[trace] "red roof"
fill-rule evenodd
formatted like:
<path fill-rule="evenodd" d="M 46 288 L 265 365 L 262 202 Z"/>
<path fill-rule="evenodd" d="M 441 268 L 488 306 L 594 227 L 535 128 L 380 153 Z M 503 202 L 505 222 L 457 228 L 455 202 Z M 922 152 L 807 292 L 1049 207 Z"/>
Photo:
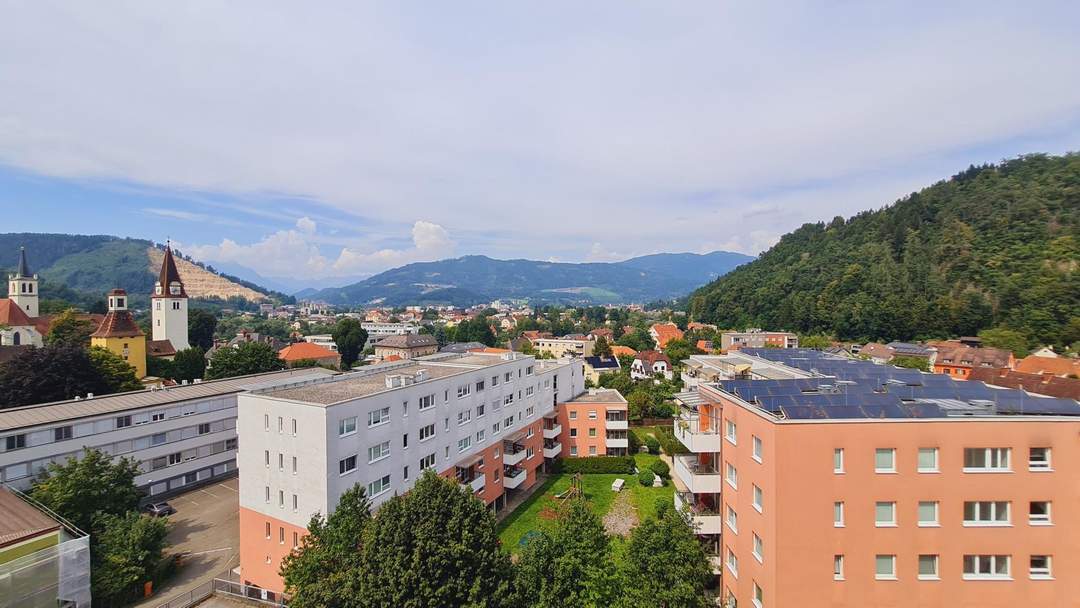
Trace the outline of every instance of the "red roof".
<path fill-rule="evenodd" d="M 5 325 L 13 327 L 20 326 L 34 326 L 35 324 L 31 319 L 15 302 L 8 298 L 0 299 L 0 325 Z"/>
<path fill-rule="evenodd" d="M 1032 374 L 1050 374 L 1055 376 L 1064 377 L 1071 375 L 1080 375 L 1080 359 L 1075 359 L 1064 357 L 1041 357 L 1032 355 L 1019 360 L 1015 366 L 1015 371 Z"/>
<path fill-rule="evenodd" d="M 696 347 L 700 350 L 707 352 L 713 350 L 713 342 L 709 340 L 702 340 L 697 340 Z"/>
<path fill-rule="evenodd" d="M 170 340 L 165 339 L 163 340 L 153 340 L 147 341 L 147 353 L 149 356 L 162 357 L 174 356 L 177 352 Z"/>
<path fill-rule="evenodd" d="M 611 347 L 612 355 L 617 357 L 618 356 L 626 355 L 633 356 L 637 356 L 637 351 L 629 347 L 621 345 L 612 345 Z"/>
<path fill-rule="evenodd" d="M 297 342 L 286 347 L 280 350 L 278 354 L 280 359 L 291 362 L 303 360 L 318 360 L 332 358 L 339 358 L 339 353 L 314 343 L 304 342 Z"/>
<path fill-rule="evenodd" d="M 674 339 L 681 339 L 684 333 L 673 323 L 659 323 L 653 325 L 651 328 L 656 335 L 657 346 L 662 349 L 670 341 Z"/>
<path fill-rule="evenodd" d="M 668 363 L 669 367 L 671 364 L 670 359 L 664 354 L 654 350 L 646 350 L 638 353 L 637 358 L 651 367 L 651 366 L 660 361 Z"/>
<path fill-rule="evenodd" d="M 1009 388 L 1023 389 L 1029 392 L 1048 396 L 1080 400 L 1080 379 L 1068 378 L 1018 372 L 1002 369 L 974 368 L 969 376 L 969 380 L 978 380 L 987 384 Z"/>
<path fill-rule="evenodd" d="M 157 284 L 161 285 L 162 291 L 161 296 L 155 293 L 153 297 L 188 297 L 181 279 L 171 250 L 171 246 L 167 245 L 165 249 L 165 253 Z M 179 295 L 171 294 L 169 290 L 170 285 L 174 283 L 179 283 L 180 289 Z"/>
<path fill-rule="evenodd" d="M 127 310 L 115 310 L 107 313 L 103 319 L 97 330 L 92 333 L 91 337 L 107 338 L 108 337 L 129 337 L 142 336 L 143 333 L 135 321 L 131 312 Z"/>
<path fill-rule="evenodd" d="M 511 352 L 510 350 L 501 348 L 489 347 L 483 347 L 479 348 L 469 349 L 468 353 L 469 352 L 473 353 L 486 354 L 501 354 Z"/>

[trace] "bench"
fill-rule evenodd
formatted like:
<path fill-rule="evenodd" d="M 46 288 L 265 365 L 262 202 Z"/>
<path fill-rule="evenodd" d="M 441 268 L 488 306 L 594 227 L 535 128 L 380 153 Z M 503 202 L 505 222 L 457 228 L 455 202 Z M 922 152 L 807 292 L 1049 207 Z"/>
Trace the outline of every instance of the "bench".
<path fill-rule="evenodd" d="M 620 492 L 623 487 L 625 483 L 625 479 L 619 478 L 612 483 L 612 491 L 616 492 Z"/>

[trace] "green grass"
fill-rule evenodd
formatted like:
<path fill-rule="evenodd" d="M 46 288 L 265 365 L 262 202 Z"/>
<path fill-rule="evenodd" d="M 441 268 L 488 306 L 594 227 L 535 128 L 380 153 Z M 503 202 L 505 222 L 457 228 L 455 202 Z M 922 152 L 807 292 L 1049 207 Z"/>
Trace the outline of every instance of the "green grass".
<path fill-rule="evenodd" d="M 498 529 L 500 541 L 512 553 L 518 553 L 520 540 L 531 531 L 543 529 L 553 521 L 542 516 L 546 511 L 553 513 L 560 501 L 553 497 L 570 487 L 572 475 L 568 473 L 550 476 L 541 488 L 500 523 Z M 671 483 L 659 488 L 642 487 L 634 475 L 616 474 L 584 474 L 582 478 L 582 490 L 593 511 L 601 518 L 609 511 L 617 494 L 610 489 L 616 478 L 626 479 L 623 492 L 629 492 L 631 502 L 637 511 L 639 519 L 654 517 L 656 500 L 661 498 L 671 503 L 674 489 Z M 647 454 L 636 454 L 635 458 L 638 468 L 643 469 L 660 457 Z"/>

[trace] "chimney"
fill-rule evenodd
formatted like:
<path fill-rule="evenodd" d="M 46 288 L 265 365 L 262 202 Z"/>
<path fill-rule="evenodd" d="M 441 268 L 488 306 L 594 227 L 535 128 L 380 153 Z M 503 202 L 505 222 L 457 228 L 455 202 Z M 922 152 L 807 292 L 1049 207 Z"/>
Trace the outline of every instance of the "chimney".
<path fill-rule="evenodd" d="M 87 394 L 86 399 L 93 399 L 94 397 L 94 393 L 90 392 L 88 393 Z"/>

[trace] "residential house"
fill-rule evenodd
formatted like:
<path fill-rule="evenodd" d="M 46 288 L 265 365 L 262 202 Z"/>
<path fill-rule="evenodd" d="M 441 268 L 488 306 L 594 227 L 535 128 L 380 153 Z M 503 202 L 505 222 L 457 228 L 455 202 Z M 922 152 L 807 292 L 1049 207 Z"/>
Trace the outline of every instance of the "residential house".
<path fill-rule="evenodd" d="M 584 364 L 584 371 L 586 379 L 591 381 L 594 385 L 599 383 L 600 375 L 604 373 L 617 373 L 620 369 L 620 364 L 616 356 L 608 357 L 591 356 L 583 358 Z"/>
<path fill-rule="evenodd" d="M 599 456 L 624 456 L 628 454 L 628 405 L 626 400 L 616 389 L 590 389 L 571 400 L 560 405 L 557 411 L 557 419 L 562 430 L 561 441 L 565 448 L 564 455 L 572 457 Z"/>
<path fill-rule="evenodd" d="M 1015 363 L 1014 369 L 1019 372 L 1041 375 L 1050 375 L 1065 378 L 1075 378 L 1080 377 L 1080 359 L 1057 356 L 1051 356 L 1029 355 Z"/>
<path fill-rule="evenodd" d="M 655 342 L 657 350 L 662 351 L 671 340 L 683 339 L 683 332 L 673 323 L 658 323 L 652 325 L 649 330 L 649 334 Z"/>
<path fill-rule="evenodd" d="M 981 368 L 973 368 L 968 376 L 968 380 L 977 380 L 989 385 L 1008 388 L 1021 389 L 1034 394 L 1080 400 L 1080 379 L 1067 377 L 1061 377 L 1050 374 L 1035 374 L 1003 369 Z"/>
<path fill-rule="evenodd" d="M 313 361 L 318 365 L 329 366 L 335 368 L 340 368 L 341 358 L 339 353 L 314 343 L 304 342 L 296 342 L 278 351 L 278 356 L 289 367 L 295 367 L 302 362 Z"/>
<path fill-rule="evenodd" d="M 409 359 L 434 354 L 438 351 L 438 343 L 435 337 L 429 334 L 405 334 L 403 335 L 395 335 L 384 338 L 375 344 L 375 357 L 381 359 L 392 355 L 396 355 L 404 359 Z"/>
<path fill-rule="evenodd" d="M 538 338 L 532 341 L 534 349 L 538 352 L 546 352 L 555 358 L 572 357 L 583 357 L 592 356 L 595 342 L 584 337 L 585 336 L 578 333 L 577 337 L 568 336 L 560 338 Z"/>
<path fill-rule="evenodd" d="M 932 341 L 927 344 L 937 349 L 937 355 L 933 365 L 933 372 L 940 374 L 945 374 L 958 379 L 966 379 L 974 368 L 1005 368 L 1012 369 L 1015 364 L 1015 358 L 1011 352 L 1003 349 L 989 347 L 971 346 L 959 340 Z"/>
<path fill-rule="evenodd" d="M 758 328 L 751 328 L 740 332 L 722 332 L 721 337 L 721 349 L 725 351 L 743 348 L 763 348 L 767 347 L 778 348 L 798 348 L 798 337 L 795 333 L 786 332 L 764 331 Z"/>
<path fill-rule="evenodd" d="M 602 337 L 610 343 L 614 341 L 613 329 L 607 328 L 597 328 L 592 330 L 587 334 L 587 338 L 594 341 Z"/>
<path fill-rule="evenodd" d="M 666 355 L 655 350 L 646 350 L 638 353 L 633 361 L 630 372 L 631 379 L 646 379 L 653 378 L 658 374 L 662 374 L 664 378 L 671 379 L 673 375 L 672 363 Z"/>

